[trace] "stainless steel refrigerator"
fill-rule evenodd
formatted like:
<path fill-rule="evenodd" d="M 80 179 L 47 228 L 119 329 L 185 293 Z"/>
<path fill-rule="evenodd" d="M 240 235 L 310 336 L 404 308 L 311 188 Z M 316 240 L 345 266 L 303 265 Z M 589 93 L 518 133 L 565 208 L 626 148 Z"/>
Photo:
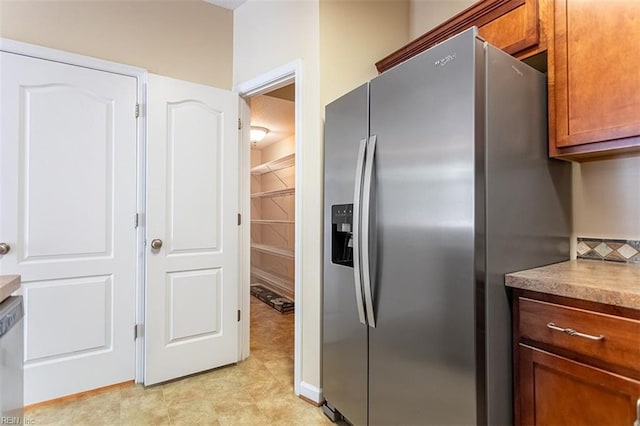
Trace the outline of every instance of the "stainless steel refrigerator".
<path fill-rule="evenodd" d="M 569 255 L 570 209 L 570 164 L 547 159 L 546 76 L 479 39 L 474 27 L 393 68 L 326 106 L 325 147 L 323 351 L 322 379 L 326 414 L 359 425 L 433 425 L 512 424 L 511 314 L 508 291 L 504 287 L 504 273 L 567 260 Z"/>

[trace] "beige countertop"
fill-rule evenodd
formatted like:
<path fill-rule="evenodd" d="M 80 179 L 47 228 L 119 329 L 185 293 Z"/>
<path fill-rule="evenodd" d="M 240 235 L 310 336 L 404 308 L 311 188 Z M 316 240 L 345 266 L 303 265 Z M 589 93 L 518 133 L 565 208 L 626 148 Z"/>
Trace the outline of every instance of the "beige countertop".
<path fill-rule="evenodd" d="M 508 274 L 505 277 L 505 284 L 511 287 L 551 294 L 640 310 L 640 264 L 630 264 L 601 261 L 581 260 L 573 260 L 565 262 Z"/>
<path fill-rule="evenodd" d="M 21 278 L 20 275 L 0 275 L 0 302 L 5 300 L 9 296 L 20 287 Z"/>

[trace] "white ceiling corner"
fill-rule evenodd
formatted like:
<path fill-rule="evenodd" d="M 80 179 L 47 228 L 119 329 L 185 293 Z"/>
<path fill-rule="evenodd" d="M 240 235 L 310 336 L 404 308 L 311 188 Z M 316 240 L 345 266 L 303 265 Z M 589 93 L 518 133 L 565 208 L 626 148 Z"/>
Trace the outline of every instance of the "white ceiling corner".
<path fill-rule="evenodd" d="M 203 0 L 206 2 L 226 9 L 233 10 L 237 8 L 241 5 L 245 3 L 247 0 Z"/>

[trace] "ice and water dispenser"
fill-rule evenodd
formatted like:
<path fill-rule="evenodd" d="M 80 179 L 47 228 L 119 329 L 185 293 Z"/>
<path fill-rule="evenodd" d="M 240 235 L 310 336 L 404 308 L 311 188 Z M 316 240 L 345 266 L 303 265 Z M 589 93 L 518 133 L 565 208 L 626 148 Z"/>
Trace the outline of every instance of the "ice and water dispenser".
<path fill-rule="evenodd" d="M 353 267 L 353 241 L 352 226 L 353 204 L 343 204 L 339 205 L 332 205 L 331 208 L 332 237 L 331 242 L 331 257 L 333 263 L 351 267 Z"/>

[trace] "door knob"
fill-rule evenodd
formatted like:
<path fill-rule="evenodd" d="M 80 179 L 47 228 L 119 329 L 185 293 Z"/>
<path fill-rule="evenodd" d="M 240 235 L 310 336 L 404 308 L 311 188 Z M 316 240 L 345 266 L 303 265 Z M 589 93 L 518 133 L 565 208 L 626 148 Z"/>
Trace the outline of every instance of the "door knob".
<path fill-rule="evenodd" d="M 151 243 L 151 248 L 156 250 L 161 248 L 163 244 L 162 240 L 158 239 L 153 239 Z"/>
<path fill-rule="evenodd" d="M 9 244 L 3 242 L 1 243 L 0 244 L 0 255 L 5 255 L 9 253 L 11 248 Z"/>

